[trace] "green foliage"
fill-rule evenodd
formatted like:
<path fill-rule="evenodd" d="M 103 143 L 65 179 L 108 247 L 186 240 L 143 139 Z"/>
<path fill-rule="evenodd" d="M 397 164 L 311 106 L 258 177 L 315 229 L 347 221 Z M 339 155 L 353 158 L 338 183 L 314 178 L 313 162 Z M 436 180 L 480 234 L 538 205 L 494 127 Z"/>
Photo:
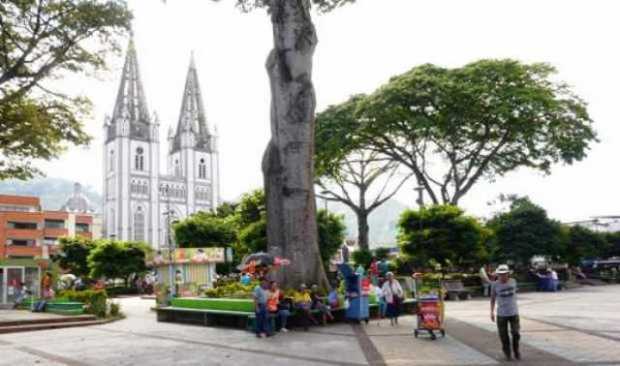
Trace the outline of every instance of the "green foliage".
<path fill-rule="evenodd" d="M 81 302 L 85 304 L 87 313 L 92 314 L 100 318 L 106 317 L 107 311 L 107 301 L 108 297 L 105 290 L 86 290 L 82 291 L 66 290 L 58 294 L 58 297 L 65 298 L 70 301 Z"/>
<path fill-rule="evenodd" d="M 597 141 L 585 103 L 565 84 L 555 80 L 556 69 L 550 65 L 537 63 L 527 64 L 509 60 L 481 60 L 459 68 L 449 69 L 429 64 L 418 66 L 403 74 L 396 76 L 369 96 L 357 101 L 355 111 L 359 127 L 348 133 L 356 135 L 360 144 L 367 145 L 409 168 L 418 178 L 432 202 L 456 204 L 481 179 L 492 180 L 522 167 L 539 170 L 548 175 L 553 164 L 561 162 L 568 164 L 584 159 L 591 144 Z"/>
<path fill-rule="evenodd" d="M 117 317 L 121 315 L 120 308 L 121 310 L 121 306 L 119 303 L 113 302 L 111 303 L 110 304 L 110 316 L 113 317 Z"/>
<path fill-rule="evenodd" d="M 257 222 L 266 217 L 266 204 L 264 190 L 258 189 L 251 192 L 243 194 L 239 203 L 236 208 L 237 222 L 239 227 L 243 228 L 253 223 Z"/>
<path fill-rule="evenodd" d="M 351 255 L 356 267 L 360 265 L 365 269 L 369 268 L 369 266 L 372 260 L 373 255 L 371 251 L 363 249 L 360 249 L 354 252 Z"/>
<path fill-rule="evenodd" d="M 427 265 L 434 261 L 443 266 L 455 265 L 460 266 L 480 263 L 486 259 L 487 254 L 484 242 L 489 238 L 489 233 L 475 218 L 468 216 L 458 207 L 449 205 L 435 205 L 417 210 L 407 210 L 402 213 L 399 222 L 399 242 L 402 252 L 411 257 L 418 265 Z"/>
<path fill-rule="evenodd" d="M 205 290 L 204 295 L 209 298 L 231 298 L 244 299 L 246 298 L 251 299 L 253 296 L 253 291 L 255 287 L 259 284 L 258 281 L 254 281 L 248 285 L 244 285 L 237 281 L 235 281 L 224 285 L 209 289 Z"/>
<path fill-rule="evenodd" d="M 64 269 L 68 269 L 71 273 L 79 277 L 88 277 L 90 273 L 90 269 L 88 265 L 88 256 L 93 248 L 95 247 L 95 242 L 91 239 L 79 237 L 70 238 L 68 237 L 64 237 L 59 239 L 59 245 L 60 253 L 51 258 Z"/>
<path fill-rule="evenodd" d="M 67 144 L 81 145 L 89 142 L 90 138 L 84 131 L 83 120 L 90 111 L 90 101 L 81 97 L 71 97 L 49 90 L 46 82 L 67 73 L 81 74 L 104 67 L 106 54 L 119 48 L 115 39 L 128 28 L 131 15 L 122 1 L 68 0 L 8 0 L 0 3 L 0 14 L 2 33 L 0 40 L 0 154 L 0 180 L 10 178 L 26 179 L 41 172 L 32 165 L 32 159 L 48 160 L 58 157 Z"/>
<path fill-rule="evenodd" d="M 383 247 L 379 247 L 374 250 L 374 256 L 378 259 L 376 260 L 388 259 L 389 254 L 391 249 Z"/>
<path fill-rule="evenodd" d="M 125 242 L 109 240 L 100 240 L 88 256 L 88 261 L 91 277 L 96 278 L 104 277 L 110 279 L 122 278 L 126 280 L 133 274 L 142 274 L 146 272 L 145 258 L 146 254 L 150 249 L 146 244 L 137 242 Z"/>
<path fill-rule="evenodd" d="M 325 267 L 328 268 L 330 259 L 334 256 L 337 251 L 343 244 L 346 236 L 346 227 L 343 221 L 343 216 L 335 214 L 323 209 L 317 210 L 317 221 L 319 246 L 321 257 Z"/>
<path fill-rule="evenodd" d="M 246 250 L 241 250 L 248 254 L 258 252 L 263 252 L 267 251 L 267 223 L 265 218 L 262 218 L 257 221 L 250 223 L 239 232 L 239 240 L 240 246 Z"/>
<path fill-rule="evenodd" d="M 592 230 L 579 226 L 574 226 L 567 229 L 568 230 L 567 240 L 564 259 L 565 258 L 567 262 L 573 265 L 578 265 L 582 259 L 594 259 L 602 257 L 609 252 L 609 245 L 606 234 L 596 232 Z"/>
<path fill-rule="evenodd" d="M 602 255 L 606 258 L 615 256 L 620 258 L 620 232 L 613 232 L 611 233 L 606 233 L 605 235 L 605 239 L 608 243 L 607 250 L 608 251 Z"/>
<path fill-rule="evenodd" d="M 228 217 L 221 217 L 208 213 L 202 212 L 198 212 L 181 221 L 174 224 L 173 228 L 178 245 L 182 248 L 203 247 L 229 247 L 236 239 L 236 228 L 234 222 Z"/>
<path fill-rule="evenodd" d="M 518 198 L 511 205 L 510 211 L 498 215 L 486 224 L 494 231 L 493 241 L 495 251 L 494 256 L 497 261 L 513 261 L 517 264 L 527 265 L 532 256 L 539 255 L 549 256 L 556 259 L 564 253 L 565 245 L 565 239 L 559 222 L 549 219 L 545 210 L 541 207 L 534 204 L 527 198 Z"/>

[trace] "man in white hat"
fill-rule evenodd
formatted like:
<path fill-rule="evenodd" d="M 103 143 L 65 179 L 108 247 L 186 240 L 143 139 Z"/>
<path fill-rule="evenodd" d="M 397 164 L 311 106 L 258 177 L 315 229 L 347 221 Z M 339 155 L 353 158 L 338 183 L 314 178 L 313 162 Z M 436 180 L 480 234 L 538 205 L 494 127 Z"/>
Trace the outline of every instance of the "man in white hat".
<path fill-rule="evenodd" d="M 519 351 L 520 329 L 520 325 L 517 301 L 517 284 L 515 279 L 510 278 L 510 271 L 508 265 L 503 264 L 497 267 L 496 273 L 499 278 L 492 284 L 491 291 L 491 317 L 492 321 L 497 321 L 498 331 L 504 353 L 508 361 L 512 359 L 511 348 L 515 359 L 520 360 L 521 356 Z M 510 324 L 510 333 L 512 336 L 512 348 L 511 341 L 508 330 Z M 495 314 L 495 306 L 497 303 L 497 320 Z"/>

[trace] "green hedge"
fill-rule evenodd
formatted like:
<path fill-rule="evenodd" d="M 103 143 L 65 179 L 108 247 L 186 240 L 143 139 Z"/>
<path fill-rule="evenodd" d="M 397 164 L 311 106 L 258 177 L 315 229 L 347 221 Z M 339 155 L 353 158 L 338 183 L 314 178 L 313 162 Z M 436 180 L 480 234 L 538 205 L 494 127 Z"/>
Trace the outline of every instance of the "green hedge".
<path fill-rule="evenodd" d="M 98 317 L 103 318 L 107 315 L 107 302 L 108 296 L 105 290 L 85 290 L 83 291 L 67 290 L 59 293 L 59 298 L 63 298 L 72 301 L 82 302 L 86 305 L 85 311 Z"/>
<path fill-rule="evenodd" d="M 172 300 L 172 306 L 176 307 L 185 308 L 228 311 L 251 312 L 255 311 L 254 303 L 252 299 L 242 299 L 220 298 L 176 298 Z"/>

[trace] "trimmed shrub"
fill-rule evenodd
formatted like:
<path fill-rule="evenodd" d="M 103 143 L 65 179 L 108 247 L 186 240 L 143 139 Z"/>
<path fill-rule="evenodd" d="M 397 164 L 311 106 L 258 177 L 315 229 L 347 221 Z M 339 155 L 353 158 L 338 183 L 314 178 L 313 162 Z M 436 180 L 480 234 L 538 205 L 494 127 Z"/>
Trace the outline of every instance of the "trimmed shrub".
<path fill-rule="evenodd" d="M 107 311 L 107 302 L 108 296 L 105 290 L 85 290 L 83 291 L 67 290 L 61 292 L 58 297 L 61 298 L 65 298 L 70 301 L 81 302 L 85 304 L 86 310 L 85 308 L 86 313 L 92 314 L 100 318 L 105 318 Z"/>

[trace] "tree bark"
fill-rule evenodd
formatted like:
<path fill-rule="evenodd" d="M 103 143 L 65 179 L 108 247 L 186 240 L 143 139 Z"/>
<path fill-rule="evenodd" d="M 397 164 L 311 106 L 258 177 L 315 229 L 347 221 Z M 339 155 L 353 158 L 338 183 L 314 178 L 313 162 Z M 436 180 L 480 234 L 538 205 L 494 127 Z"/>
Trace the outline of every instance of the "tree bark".
<path fill-rule="evenodd" d="M 270 80 L 271 92 L 271 139 L 264 154 L 263 163 L 267 209 L 267 225 L 268 249 L 270 253 L 290 259 L 292 264 L 281 269 L 275 277 L 287 287 L 297 287 L 300 283 L 316 284 L 323 288 L 329 287 L 319 252 L 314 189 L 314 168 L 313 164 L 314 146 L 314 131 L 315 95 L 312 79 L 312 60 L 317 41 L 315 29 L 311 19 L 309 0 L 273 0 L 270 7 L 274 41 L 274 48 L 268 57 L 266 66 Z"/>
<path fill-rule="evenodd" d="M 369 250 L 369 230 L 368 217 L 369 213 L 365 210 L 360 210 L 356 212 L 358 227 L 358 244 L 361 250 Z"/>

